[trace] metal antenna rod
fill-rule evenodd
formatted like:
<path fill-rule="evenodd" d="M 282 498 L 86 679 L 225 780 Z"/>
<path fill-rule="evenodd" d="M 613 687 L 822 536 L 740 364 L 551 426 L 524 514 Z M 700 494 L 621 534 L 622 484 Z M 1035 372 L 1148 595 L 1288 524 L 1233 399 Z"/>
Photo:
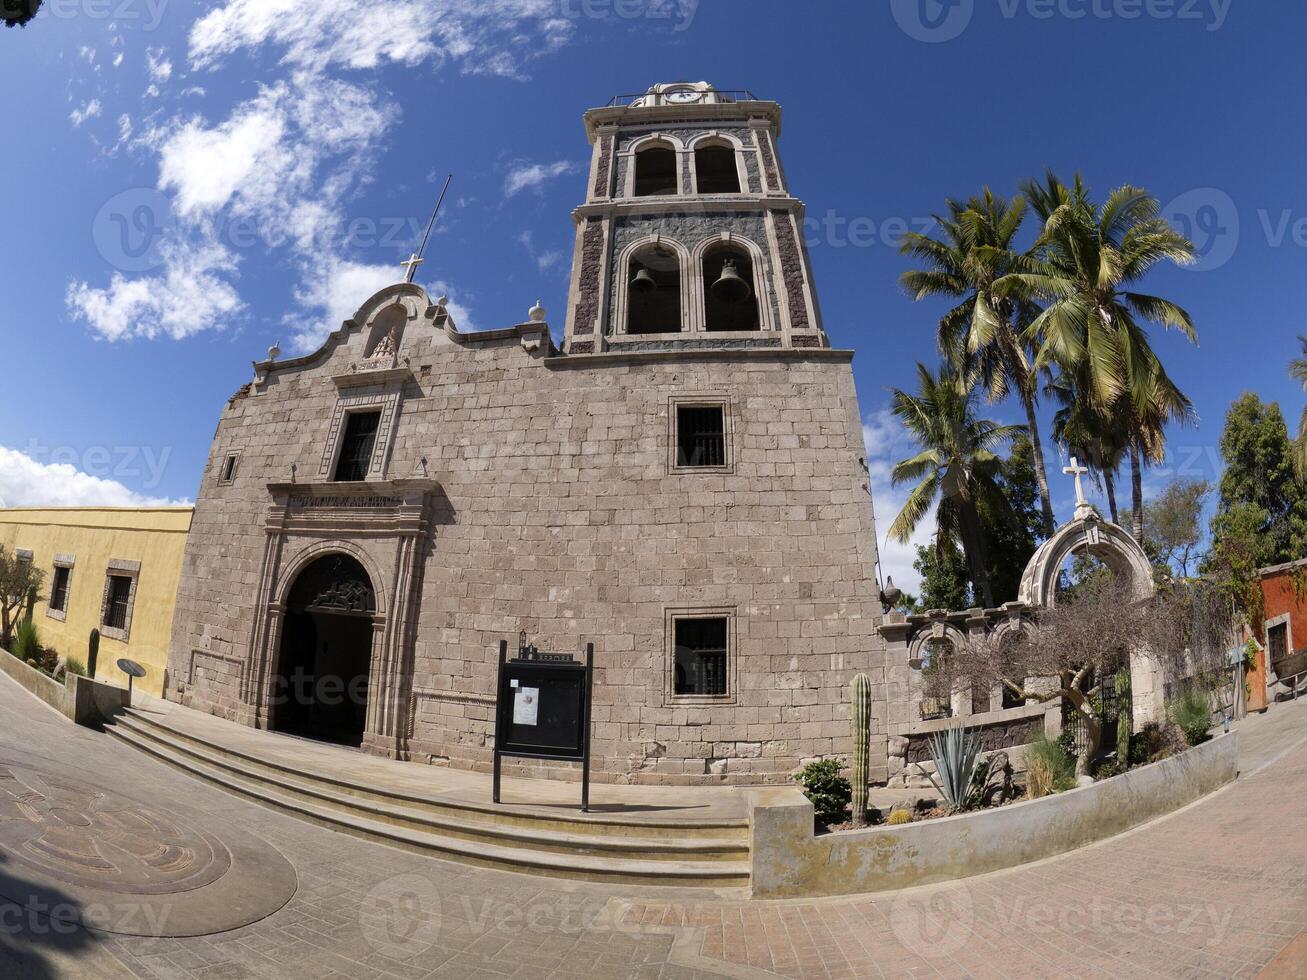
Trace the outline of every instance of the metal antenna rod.
<path fill-rule="evenodd" d="M 449 174 L 427 225 L 420 245 L 418 249 L 407 262 L 401 264 L 407 267 L 406 282 L 412 282 L 416 272 L 416 267 L 424 261 L 423 256 L 435 221 L 441 208 L 452 180 L 453 175 Z"/>

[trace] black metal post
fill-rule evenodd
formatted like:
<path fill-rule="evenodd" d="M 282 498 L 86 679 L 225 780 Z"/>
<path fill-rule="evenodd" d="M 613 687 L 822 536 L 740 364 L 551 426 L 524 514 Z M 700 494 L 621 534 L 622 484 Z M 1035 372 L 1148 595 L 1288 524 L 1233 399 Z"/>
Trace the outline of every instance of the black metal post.
<path fill-rule="evenodd" d="M 582 801 L 581 812 L 589 812 L 590 755 L 591 751 L 591 714 L 594 643 L 588 643 L 586 653 L 586 669 L 585 682 L 583 732 L 584 751 L 583 756 Z"/>
<path fill-rule="evenodd" d="M 499 665 L 497 677 L 495 741 L 493 755 L 492 801 L 495 805 L 500 803 L 501 769 L 500 738 L 501 734 L 498 723 L 498 717 L 500 712 L 499 701 L 503 696 L 503 676 L 507 655 L 507 640 L 501 640 L 499 654 Z"/>

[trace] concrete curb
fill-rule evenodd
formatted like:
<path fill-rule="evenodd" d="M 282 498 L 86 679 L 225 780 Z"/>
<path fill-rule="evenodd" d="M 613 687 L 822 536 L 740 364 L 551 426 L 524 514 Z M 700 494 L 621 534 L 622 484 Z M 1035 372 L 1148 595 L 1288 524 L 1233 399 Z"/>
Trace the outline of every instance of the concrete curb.
<path fill-rule="evenodd" d="M 1041 860 L 1099 841 L 1192 803 L 1235 779 L 1239 771 L 1237 734 L 1225 734 L 1180 755 L 1095 784 L 1039 800 L 1022 802 L 996 809 L 910 824 L 814 836 L 811 806 L 797 789 L 765 789 L 750 793 L 752 848 L 752 893 L 755 898 L 811 897 L 896 890 L 974 876 Z"/>

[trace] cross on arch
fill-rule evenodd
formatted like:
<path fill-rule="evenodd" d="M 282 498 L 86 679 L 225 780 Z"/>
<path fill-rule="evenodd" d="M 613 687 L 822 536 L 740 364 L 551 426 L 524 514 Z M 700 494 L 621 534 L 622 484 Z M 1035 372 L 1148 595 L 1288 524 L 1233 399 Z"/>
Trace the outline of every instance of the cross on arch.
<path fill-rule="evenodd" d="M 1076 503 L 1078 508 L 1087 506 L 1088 502 L 1084 492 L 1082 477 L 1089 473 L 1089 469 L 1081 465 L 1076 456 L 1071 456 L 1070 465 L 1062 469 L 1065 474 L 1074 477 L 1077 498 Z"/>

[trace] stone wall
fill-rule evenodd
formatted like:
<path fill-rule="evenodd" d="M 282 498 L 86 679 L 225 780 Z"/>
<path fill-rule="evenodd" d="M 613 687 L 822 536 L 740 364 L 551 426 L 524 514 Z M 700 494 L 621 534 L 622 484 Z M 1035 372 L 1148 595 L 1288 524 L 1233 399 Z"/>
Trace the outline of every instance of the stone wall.
<path fill-rule="evenodd" d="M 797 789 L 770 788 L 751 791 L 752 896 L 766 898 L 853 894 L 904 889 L 992 872 L 1051 857 L 1117 834 L 1197 800 L 1234 780 L 1238 773 L 1237 734 L 1226 734 L 1181 754 L 1104 781 L 1042 799 L 899 826 L 813 835 L 813 807 Z"/>
<path fill-rule="evenodd" d="M 673 351 L 569 357 L 557 355 L 540 325 L 463 336 L 416 286 L 396 286 L 377 295 L 315 355 L 260 368 L 262 378 L 224 407 L 203 481 L 185 559 L 170 657 L 171 697 L 249 723 L 264 724 L 252 692 L 251 655 L 275 640 L 275 602 L 307 554 L 347 549 L 370 571 L 388 632 L 412 610 L 412 631 L 394 641 L 402 681 L 392 691 L 400 723 L 374 750 L 460 767 L 489 768 L 497 644 L 524 629 L 542 650 L 571 652 L 595 642 L 594 764 L 597 780 L 653 782 L 780 782 L 807 758 L 848 753 L 847 683 L 858 670 L 871 674 L 875 703 L 885 702 L 874 532 L 850 353 L 824 350 Z M 330 528 L 273 516 L 272 485 L 317 483 L 338 398 L 371 391 L 355 379 L 338 388 L 363 359 L 368 320 L 398 300 L 409 310 L 400 348 L 397 415 L 382 481 L 428 481 L 431 487 L 412 575 L 407 575 L 395 518 L 343 512 Z M 728 698 L 709 704 L 681 704 L 669 693 L 671 611 L 730 610 L 735 677 Z M 732 466 L 719 473 L 672 472 L 671 399 L 687 395 L 728 400 Z M 883 711 L 877 709 L 872 776 L 885 780 Z M 230 453 L 239 457 L 234 483 L 219 486 L 219 470 Z"/>

